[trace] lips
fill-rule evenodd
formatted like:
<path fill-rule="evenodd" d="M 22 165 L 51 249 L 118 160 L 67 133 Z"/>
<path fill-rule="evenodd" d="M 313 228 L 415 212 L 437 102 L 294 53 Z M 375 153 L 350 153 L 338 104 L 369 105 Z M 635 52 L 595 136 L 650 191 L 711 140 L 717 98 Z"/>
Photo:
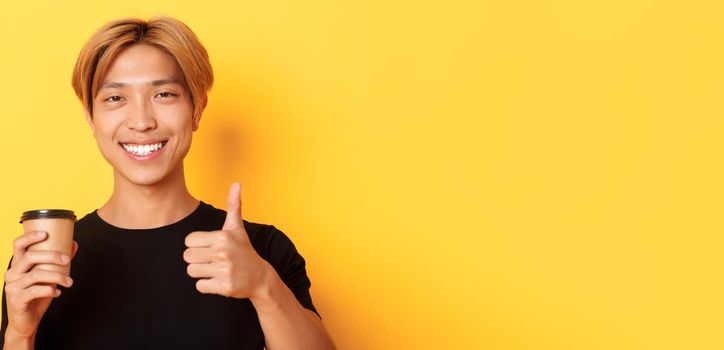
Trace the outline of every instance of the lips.
<path fill-rule="evenodd" d="M 162 149 L 166 145 L 167 141 L 160 141 L 162 142 L 148 143 L 142 143 L 144 144 L 136 143 L 120 143 L 121 146 L 129 153 L 136 156 L 143 157 L 148 156 Z"/>

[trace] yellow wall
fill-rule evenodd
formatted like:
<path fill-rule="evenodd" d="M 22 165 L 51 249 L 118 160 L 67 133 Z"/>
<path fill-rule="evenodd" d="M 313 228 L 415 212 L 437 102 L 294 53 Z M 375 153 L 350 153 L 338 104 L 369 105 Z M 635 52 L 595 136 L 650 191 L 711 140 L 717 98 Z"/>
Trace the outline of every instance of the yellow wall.
<path fill-rule="evenodd" d="M 223 208 L 228 184 L 237 178 L 244 183 L 243 204 L 247 220 L 275 224 L 293 238 L 309 264 L 313 297 L 341 349 L 724 349 L 723 219 L 724 79 L 724 8 L 713 1 L 606 0 L 492 1 L 268 1 L 125 1 L 16 1 L 3 3 L 0 13 L 0 99 L 2 134 L 0 141 L 0 258 L 7 263 L 13 238 L 22 232 L 17 218 L 24 209 L 61 206 L 84 214 L 100 206 L 111 191 L 111 171 L 98 153 L 70 85 L 70 72 L 81 45 L 99 25 L 119 16 L 169 14 L 188 22 L 207 46 L 218 78 L 187 164 L 190 186 L 199 198 Z"/>

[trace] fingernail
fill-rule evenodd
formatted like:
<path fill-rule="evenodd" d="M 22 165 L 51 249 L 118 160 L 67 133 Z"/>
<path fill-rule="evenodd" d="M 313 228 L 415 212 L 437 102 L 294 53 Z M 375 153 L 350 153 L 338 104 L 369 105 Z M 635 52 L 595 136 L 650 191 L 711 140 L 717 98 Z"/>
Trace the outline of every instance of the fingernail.
<path fill-rule="evenodd" d="M 56 297 L 60 295 L 61 293 L 62 292 L 58 289 L 56 289 L 55 294 Z"/>
<path fill-rule="evenodd" d="M 67 276 L 66 281 L 69 285 L 72 285 L 73 281 L 72 278 L 68 277 Z"/>
<path fill-rule="evenodd" d="M 70 259 L 67 255 L 63 255 L 62 254 L 61 259 L 64 264 L 67 264 L 70 260 Z"/>
<path fill-rule="evenodd" d="M 46 233 L 43 231 L 37 231 L 36 234 L 36 236 L 41 237 L 45 236 Z"/>

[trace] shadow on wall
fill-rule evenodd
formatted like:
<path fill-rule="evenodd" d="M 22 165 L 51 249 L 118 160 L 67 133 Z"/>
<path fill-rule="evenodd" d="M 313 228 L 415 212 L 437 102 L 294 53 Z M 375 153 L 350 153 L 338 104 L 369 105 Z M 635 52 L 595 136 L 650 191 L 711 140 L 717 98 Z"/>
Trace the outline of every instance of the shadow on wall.
<path fill-rule="evenodd" d="M 228 190 L 231 182 L 242 182 L 242 201 L 249 199 L 262 209 L 265 204 L 254 200 L 264 200 L 269 194 L 269 186 L 282 191 L 284 184 L 280 182 L 279 162 L 281 157 L 287 160 L 290 155 L 285 142 L 276 142 L 289 132 L 288 116 L 293 115 L 295 111 L 289 109 L 285 102 L 289 99 L 288 93 L 274 84 L 269 77 L 258 77 L 245 75 L 234 70 L 219 70 L 217 74 L 226 78 L 223 90 L 215 90 L 209 97 L 209 105 L 202 117 L 198 131 L 194 133 L 194 144 L 186 161 L 187 180 L 191 191 L 201 199 L 225 209 Z M 254 72 L 258 70 L 254 64 L 249 64 L 244 72 Z M 244 62 L 241 58 L 231 60 Z"/>
<path fill-rule="evenodd" d="M 340 348 L 361 349 L 374 348 L 374 333 L 394 334 L 395 329 L 379 330 L 387 325 L 375 323 L 376 315 L 371 313 L 361 315 L 349 312 L 358 308 L 354 301 L 343 297 L 350 285 L 342 285 L 328 271 L 327 265 L 344 264 L 348 262 L 324 260 L 329 257 L 313 240 L 337 234 L 339 229 L 325 218 L 321 208 L 311 209 L 305 207 L 303 193 L 296 189 L 300 177 L 310 178 L 321 173 L 319 162 L 309 163 L 308 154 L 303 153 L 307 144 L 305 124 L 298 124 L 298 112 L 285 103 L 291 98 L 284 91 L 261 83 L 249 83 L 249 79 L 234 77 L 234 90 L 214 95 L 194 137 L 194 143 L 186 163 L 189 187 L 195 196 L 224 210 L 229 186 L 234 181 L 242 181 L 242 208 L 244 219 L 256 222 L 275 224 L 294 240 L 298 247 L 307 246 L 316 248 L 300 251 L 307 260 L 312 287 L 313 300 L 334 340 Z M 287 224 L 282 224 L 278 221 L 268 222 L 263 219 L 277 214 Z"/>
<path fill-rule="evenodd" d="M 248 151 L 250 149 L 249 138 L 245 137 L 245 131 L 240 122 L 245 114 L 241 111 L 225 108 L 223 113 L 205 113 L 198 129 L 194 136 L 193 145 L 189 155 L 186 160 L 186 171 L 190 190 L 202 200 L 220 205 L 222 209 L 226 209 L 226 201 L 229 185 L 235 181 L 243 181 L 242 176 L 249 170 L 245 167 Z M 225 106 L 234 105 L 226 102 Z"/>

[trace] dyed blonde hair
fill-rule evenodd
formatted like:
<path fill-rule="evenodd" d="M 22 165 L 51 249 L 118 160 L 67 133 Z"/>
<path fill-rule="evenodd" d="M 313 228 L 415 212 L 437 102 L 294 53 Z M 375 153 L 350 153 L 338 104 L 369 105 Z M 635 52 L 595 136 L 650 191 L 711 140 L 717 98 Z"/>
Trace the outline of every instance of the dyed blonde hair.
<path fill-rule="evenodd" d="M 168 53 L 174 58 L 184 74 L 186 83 L 189 88 L 194 111 L 194 119 L 198 120 L 204 107 L 207 94 L 213 83 L 213 73 L 207 52 L 191 29 L 182 22 L 174 18 L 168 17 L 154 17 L 146 21 L 136 18 L 128 18 L 112 21 L 99 28 L 83 47 L 77 59 L 72 76 L 72 85 L 84 108 L 92 115 L 93 102 L 108 68 L 113 60 L 124 47 L 136 44 L 145 44 L 152 45 Z"/>

